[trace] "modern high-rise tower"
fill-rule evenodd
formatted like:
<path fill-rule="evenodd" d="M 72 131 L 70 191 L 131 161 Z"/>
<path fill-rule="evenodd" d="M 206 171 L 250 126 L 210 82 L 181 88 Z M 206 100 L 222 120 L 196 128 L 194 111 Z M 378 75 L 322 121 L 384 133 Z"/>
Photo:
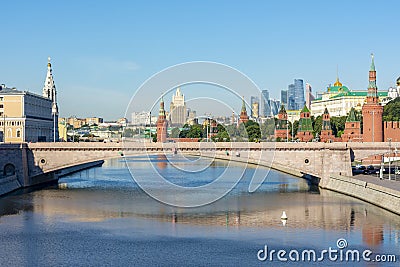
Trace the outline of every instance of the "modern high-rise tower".
<path fill-rule="evenodd" d="M 288 109 L 288 90 L 281 90 L 281 104 L 285 107 L 283 108 Z"/>
<path fill-rule="evenodd" d="M 269 96 L 269 92 L 266 88 L 265 90 L 262 90 L 262 94 L 261 96 L 262 100 L 261 101 L 263 105 L 262 108 L 262 113 L 263 117 L 267 117 L 271 115 L 271 108 L 269 102 L 270 97 Z"/>
<path fill-rule="evenodd" d="M 287 92 L 288 104 L 288 110 L 296 110 L 295 95 L 295 88 L 294 84 L 290 84 L 289 83 Z"/>
<path fill-rule="evenodd" d="M 295 79 L 293 84 L 288 85 L 288 109 L 291 110 L 298 110 L 302 109 L 305 104 L 303 79 Z"/>
<path fill-rule="evenodd" d="M 305 104 L 304 91 L 304 87 L 303 80 L 301 79 L 296 79 L 294 80 L 295 92 L 295 97 L 296 109 L 302 109 Z"/>
<path fill-rule="evenodd" d="M 312 102 L 315 98 L 313 94 L 312 93 L 312 88 L 310 84 L 308 83 L 306 83 L 305 98 L 306 105 L 310 110 L 311 104 L 311 100 Z"/>

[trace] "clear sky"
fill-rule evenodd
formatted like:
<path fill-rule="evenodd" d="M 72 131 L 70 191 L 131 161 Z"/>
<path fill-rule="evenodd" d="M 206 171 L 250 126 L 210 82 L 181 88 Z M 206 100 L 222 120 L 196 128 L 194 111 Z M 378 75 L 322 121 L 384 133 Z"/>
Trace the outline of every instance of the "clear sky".
<path fill-rule="evenodd" d="M 400 50 L 399 19 L 400 1 L 241 1 L 42 1 L 3 1 L 1 5 L 1 47 L 0 83 L 4 83 L 10 87 L 41 93 L 46 73 L 47 56 L 52 56 L 53 72 L 58 91 L 60 116 L 99 116 L 109 119 L 115 119 L 123 116 L 130 99 L 138 87 L 153 74 L 171 65 L 194 60 L 214 61 L 229 65 L 245 73 L 262 89 L 269 89 L 272 97 L 279 98 L 279 92 L 296 78 L 301 78 L 313 86 L 313 91 L 321 91 L 336 80 L 336 69 L 338 65 L 340 80 L 351 89 L 367 89 L 371 51 L 375 54 L 378 88 L 384 90 L 393 85 L 400 74 Z"/>

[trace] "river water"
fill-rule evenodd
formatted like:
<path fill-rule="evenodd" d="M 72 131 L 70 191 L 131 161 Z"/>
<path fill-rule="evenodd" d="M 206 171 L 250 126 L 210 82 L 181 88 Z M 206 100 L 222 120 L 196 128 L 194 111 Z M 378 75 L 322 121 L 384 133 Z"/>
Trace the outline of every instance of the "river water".
<path fill-rule="evenodd" d="M 207 185 L 227 169 L 228 163 L 223 161 L 214 161 L 203 171 L 183 172 L 177 167 L 181 161 L 177 158 L 173 164 L 165 157 L 153 156 L 149 158 L 137 156 L 126 160 L 122 158 L 107 160 L 102 167 L 89 169 L 60 179 L 60 186 L 51 186 L 22 194 L 18 193 L 0 198 L 0 254 L 1 266 L 168 266 L 190 265 L 197 266 L 248 266 L 258 265 L 289 266 L 302 266 L 317 265 L 322 263 L 300 259 L 303 250 L 315 250 L 318 259 L 322 250 L 335 249 L 344 253 L 349 249 L 361 251 L 372 250 L 371 260 L 376 255 L 395 255 L 397 262 L 378 263 L 365 261 L 361 258 L 359 262 L 337 258 L 329 259 L 326 253 L 323 258 L 325 266 L 400 266 L 400 217 L 367 203 L 336 193 L 310 187 L 305 180 L 271 170 L 262 185 L 253 193 L 248 193 L 248 186 L 255 170 L 255 166 L 246 166 L 243 173 L 243 164 L 229 164 L 230 175 L 242 178 L 236 186 L 224 197 L 210 204 L 194 208 L 181 208 L 167 205 L 149 196 L 135 183 L 126 165 L 130 165 L 133 175 L 147 177 L 153 189 L 160 195 L 174 194 L 156 183 L 151 183 L 154 169 L 173 184 L 194 187 Z M 261 262 L 256 255 L 263 259 L 266 246 L 268 256 L 272 250 L 285 250 L 287 262 L 280 261 L 275 254 Z M 205 162 L 201 159 L 183 162 L 194 169 Z M 299 260 L 291 259 L 288 255 L 291 250 L 299 251 Z M 338 247 L 338 239 L 346 239 L 347 247 Z M 283 210 L 287 215 L 289 220 L 280 220 Z M 190 197 L 196 200 L 196 193 Z"/>

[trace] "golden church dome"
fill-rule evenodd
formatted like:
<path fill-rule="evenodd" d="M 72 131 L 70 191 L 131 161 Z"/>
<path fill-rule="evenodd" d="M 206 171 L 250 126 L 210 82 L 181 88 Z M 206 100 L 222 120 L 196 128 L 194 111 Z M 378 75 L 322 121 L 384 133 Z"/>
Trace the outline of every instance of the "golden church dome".
<path fill-rule="evenodd" d="M 338 87 L 342 87 L 342 82 L 341 84 L 338 77 L 336 81 L 334 84 L 335 88 L 337 86 Z"/>

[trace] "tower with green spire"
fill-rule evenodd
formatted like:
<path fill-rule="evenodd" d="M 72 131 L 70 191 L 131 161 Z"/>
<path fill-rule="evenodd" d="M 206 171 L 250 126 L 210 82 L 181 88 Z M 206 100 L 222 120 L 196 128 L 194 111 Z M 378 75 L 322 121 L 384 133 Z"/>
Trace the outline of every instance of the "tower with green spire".
<path fill-rule="evenodd" d="M 280 139 L 282 140 L 291 139 L 291 134 L 289 133 L 288 124 L 288 116 L 286 111 L 284 105 L 281 105 L 281 108 L 278 114 L 278 120 L 276 124 L 275 131 L 275 139 Z"/>
<path fill-rule="evenodd" d="M 326 106 L 323 114 L 322 117 L 322 127 L 321 131 L 320 140 L 322 142 L 329 142 L 334 141 L 335 138 L 332 132 L 330 120 L 330 115 Z"/>
<path fill-rule="evenodd" d="M 246 123 L 249 119 L 249 117 L 248 117 L 245 103 L 244 96 L 242 98 L 242 107 L 239 119 L 239 124 L 242 123 Z"/>
<path fill-rule="evenodd" d="M 345 128 L 343 133 L 341 137 L 343 142 L 358 142 L 362 141 L 361 128 L 361 123 L 359 119 L 357 118 L 354 107 L 352 107 L 346 120 L 345 124 Z"/>
<path fill-rule="evenodd" d="M 167 131 L 168 123 L 166 119 L 166 114 L 164 106 L 164 101 L 162 96 L 161 98 L 160 105 L 159 114 L 157 122 L 157 142 L 166 142 L 167 136 Z"/>
<path fill-rule="evenodd" d="M 371 64 L 369 72 L 369 82 L 366 100 L 362 108 L 363 120 L 363 134 L 362 138 L 364 142 L 380 142 L 384 141 L 383 132 L 383 107 L 380 103 L 379 97 L 377 92 L 376 77 L 376 73 L 374 60 L 374 56 L 375 55 L 371 54 Z"/>
<path fill-rule="evenodd" d="M 298 131 L 296 137 L 301 140 L 299 141 L 306 142 L 311 141 L 313 138 L 313 130 L 310 112 L 306 105 L 305 105 L 301 111 L 300 116 Z"/>

